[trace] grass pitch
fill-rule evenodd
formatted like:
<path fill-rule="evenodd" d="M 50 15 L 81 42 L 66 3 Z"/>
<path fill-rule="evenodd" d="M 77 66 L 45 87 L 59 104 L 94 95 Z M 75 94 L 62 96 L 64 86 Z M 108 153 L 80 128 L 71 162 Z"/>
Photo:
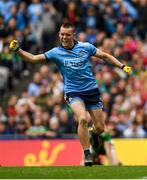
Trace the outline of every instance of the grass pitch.
<path fill-rule="evenodd" d="M 147 166 L 103 166 L 83 167 L 77 166 L 71 167 L 73 166 L 70 166 L 66 167 L 0 167 L 0 179 L 147 179 Z"/>

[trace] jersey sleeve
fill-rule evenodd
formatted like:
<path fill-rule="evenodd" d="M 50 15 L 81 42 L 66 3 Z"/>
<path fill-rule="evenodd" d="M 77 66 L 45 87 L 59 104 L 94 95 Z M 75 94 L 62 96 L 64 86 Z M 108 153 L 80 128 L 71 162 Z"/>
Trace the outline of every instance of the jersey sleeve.
<path fill-rule="evenodd" d="M 90 56 L 94 56 L 96 53 L 97 48 L 93 45 L 90 43 L 86 43 L 86 45 L 87 49 L 90 54 Z"/>
<path fill-rule="evenodd" d="M 55 50 L 53 49 L 50 50 L 45 52 L 44 55 L 46 59 L 46 62 L 48 62 L 54 59 L 55 57 Z"/>

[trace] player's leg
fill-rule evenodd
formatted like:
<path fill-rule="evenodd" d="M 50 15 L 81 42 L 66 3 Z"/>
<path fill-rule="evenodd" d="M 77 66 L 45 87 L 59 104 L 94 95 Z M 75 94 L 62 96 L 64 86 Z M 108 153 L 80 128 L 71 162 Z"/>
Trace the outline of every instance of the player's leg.
<path fill-rule="evenodd" d="M 102 142 L 101 141 L 101 133 L 104 132 L 105 127 L 104 118 L 103 110 L 101 109 L 93 109 L 89 110 L 89 112 L 93 123 L 93 127 L 89 129 L 90 137 L 90 142 L 92 146 L 92 148 L 97 154 L 98 149 Z"/>
<path fill-rule="evenodd" d="M 84 103 L 79 100 L 77 100 L 71 103 L 70 104 L 71 107 L 73 112 L 76 116 L 78 120 L 78 128 L 77 132 L 82 146 L 84 151 L 85 158 L 84 162 L 86 167 L 87 166 L 91 166 L 92 164 L 92 160 L 90 152 L 90 142 L 88 129 L 87 122 L 88 124 L 87 119 L 87 114 Z"/>
<path fill-rule="evenodd" d="M 105 128 L 104 114 L 102 109 L 92 109 L 88 111 L 90 112 L 89 113 L 91 117 L 93 124 L 93 131 L 96 133 L 102 134 L 100 133 L 104 132 Z"/>
<path fill-rule="evenodd" d="M 84 104 L 83 103 L 79 101 L 76 101 L 74 102 L 70 105 L 74 114 L 75 114 L 78 121 L 78 135 L 80 139 L 83 149 L 89 149 L 90 143 L 89 138 L 86 137 L 90 135 L 88 135 L 87 122 L 87 115 Z"/>
<path fill-rule="evenodd" d="M 115 149 L 114 144 L 112 140 L 108 141 L 107 143 L 107 140 L 104 144 L 105 152 L 106 152 L 106 156 L 108 160 L 109 165 L 122 165 L 122 164 L 119 160 L 117 156 L 116 150 Z"/>

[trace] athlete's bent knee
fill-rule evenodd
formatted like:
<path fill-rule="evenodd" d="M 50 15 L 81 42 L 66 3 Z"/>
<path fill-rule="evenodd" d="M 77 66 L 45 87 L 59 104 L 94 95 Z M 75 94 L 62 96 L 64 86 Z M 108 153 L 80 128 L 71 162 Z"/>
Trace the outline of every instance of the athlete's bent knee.
<path fill-rule="evenodd" d="M 103 123 L 98 123 L 94 126 L 96 131 L 100 131 L 101 133 L 104 132 L 105 126 L 105 124 Z"/>
<path fill-rule="evenodd" d="M 87 122 L 86 116 L 80 115 L 82 116 L 80 116 L 78 121 L 79 125 L 86 126 L 87 126 L 88 123 Z"/>

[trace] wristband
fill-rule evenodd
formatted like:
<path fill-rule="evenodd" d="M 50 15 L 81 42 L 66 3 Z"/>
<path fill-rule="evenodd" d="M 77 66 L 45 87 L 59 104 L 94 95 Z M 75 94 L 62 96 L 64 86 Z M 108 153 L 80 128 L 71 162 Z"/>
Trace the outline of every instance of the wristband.
<path fill-rule="evenodd" d="M 13 51 L 18 52 L 18 50 L 21 48 L 17 47 L 16 50 Z"/>
<path fill-rule="evenodd" d="M 121 69 L 122 69 L 127 65 L 122 65 Z"/>

